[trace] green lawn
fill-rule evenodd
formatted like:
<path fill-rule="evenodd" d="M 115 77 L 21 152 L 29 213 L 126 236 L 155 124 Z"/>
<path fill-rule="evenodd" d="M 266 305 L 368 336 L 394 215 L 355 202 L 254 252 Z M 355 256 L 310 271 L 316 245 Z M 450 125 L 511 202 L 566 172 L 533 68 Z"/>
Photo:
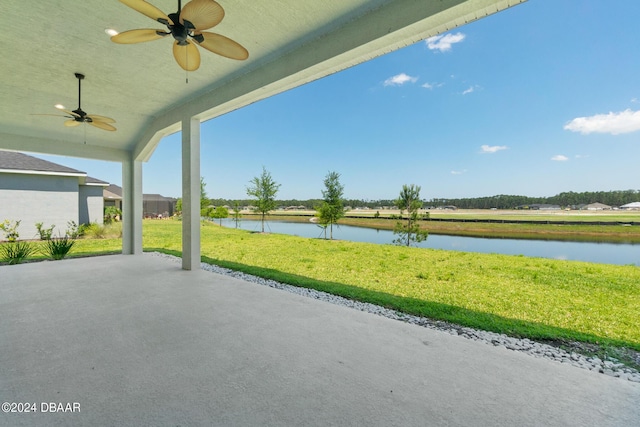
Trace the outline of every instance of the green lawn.
<path fill-rule="evenodd" d="M 622 266 L 526 257 L 411 248 L 342 241 L 329 241 L 274 234 L 262 234 L 224 228 L 208 223 L 202 226 L 202 254 L 205 261 L 295 285 L 318 289 L 354 299 L 371 302 L 409 313 L 487 330 L 536 339 L 577 340 L 608 346 L 621 346 L 640 350 L 640 267 Z M 159 250 L 178 255 L 181 250 L 181 223 L 177 221 L 152 221 L 144 221 L 143 238 L 145 250 Z M 73 251 L 74 255 L 120 251 L 120 239 L 103 240 L 79 240 Z"/>

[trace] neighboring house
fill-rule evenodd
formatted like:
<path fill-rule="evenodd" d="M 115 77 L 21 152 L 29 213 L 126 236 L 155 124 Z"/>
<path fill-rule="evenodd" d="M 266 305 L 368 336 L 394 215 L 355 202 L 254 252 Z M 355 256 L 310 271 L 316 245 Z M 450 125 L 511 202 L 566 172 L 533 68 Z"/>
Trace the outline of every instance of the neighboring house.
<path fill-rule="evenodd" d="M 122 188 L 113 184 L 109 184 L 103 191 L 104 207 L 114 207 L 122 211 Z"/>
<path fill-rule="evenodd" d="M 515 207 L 515 209 L 519 209 L 540 210 L 561 210 L 561 208 L 559 205 L 547 204 L 531 204 L 527 205 L 520 205 Z"/>
<path fill-rule="evenodd" d="M 585 205 L 580 208 L 582 210 L 588 210 L 592 211 L 597 210 L 611 210 L 612 208 L 611 206 L 604 204 L 596 202 L 597 203 L 593 203 Z"/>
<path fill-rule="evenodd" d="M 143 216 L 147 218 L 150 217 L 157 217 L 161 215 L 164 217 L 171 217 L 175 212 L 175 208 L 177 199 L 173 198 L 165 197 L 159 194 L 143 194 Z M 114 206 L 119 209 L 122 209 L 122 188 L 116 185 L 112 184 L 105 188 L 103 193 L 104 197 L 104 203 L 105 207 L 110 206 Z"/>
<path fill-rule="evenodd" d="M 63 235 L 68 228 L 68 223 L 72 221 L 78 224 L 95 222 L 101 224 L 103 220 L 103 189 L 108 183 L 88 176 L 84 172 L 21 153 L 0 150 L 0 220 L 20 221 L 18 232 L 21 239 L 32 239 L 37 237 L 36 223 L 42 223 L 45 228 L 55 225 L 54 236 Z M 4 233 L 0 232 L 0 240 L 4 240 Z"/>
<path fill-rule="evenodd" d="M 621 209 L 630 210 L 640 210 L 640 202 L 633 202 L 631 203 L 630 203 L 620 206 Z"/>

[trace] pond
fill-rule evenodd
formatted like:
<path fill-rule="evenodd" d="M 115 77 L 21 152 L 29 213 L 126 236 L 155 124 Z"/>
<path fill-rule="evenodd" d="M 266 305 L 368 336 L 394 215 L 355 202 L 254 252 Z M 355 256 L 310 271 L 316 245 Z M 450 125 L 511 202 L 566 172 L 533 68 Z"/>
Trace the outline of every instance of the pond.
<path fill-rule="evenodd" d="M 430 234 L 425 242 L 418 243 L 418 247 L 472 252 L 491 253 L 570 260 L 575 260 L 600 263 L 624 265 L 640 265 L 640 244 L 553 241 L 545 240 L 527 240 L 440 235 Z M 333 235 L 334 239 L 381 244 L 392 244 L 395 237 L 392 231 L 357 227 L 341 225 L 333 228 Z M 266 221 L 264 231 L 310 238 L 324 238 L 324 232 L 320 227 L 312 223 L 300 223 L 281 221 Z M 261 231 L 261 221 L 242 219 L 238 228 L 250 231 Z M 222 226 L 234 228 L 236 224 L 230 219 L 222 219 Z"/>

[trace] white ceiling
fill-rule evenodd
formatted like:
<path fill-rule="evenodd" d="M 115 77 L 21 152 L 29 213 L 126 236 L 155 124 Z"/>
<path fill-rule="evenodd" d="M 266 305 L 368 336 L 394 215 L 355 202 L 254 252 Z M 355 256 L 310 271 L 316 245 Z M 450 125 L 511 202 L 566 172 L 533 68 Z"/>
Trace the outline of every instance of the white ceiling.
<path fill-rule="evenodd" d="M 227 59 L 199 48 L 202 61 L 199 69 L 186 75 L 172 57 L 172 37 L 134 45 L 114 44 L 105 32 L 107 28 L 122 30 L 164 27 L 116 0 L 4 0 L 0 7 L 3 23 L 0 27 L 0 50 L 2 61 L 0 72 L 0 149 L 5 149 L 118 161 L 131 158 L 147 160 L 161 137 L 179 130 L 182 118 L 195 117 L 207 120 L 267 97 L 333 73 L 527 0 L 217 0 L 226 12 L 224 20 L 210 31 L 225 35 L 249 49 L 249 59 L 245 61 Z M 117 131 L 109 132 L 87 125 L 71 128 L 63 126 L 64 118 L 33 114 L 60 114 L 53 106 L 59 103 L 71 110 L 77 108 L 78 84 L 75 72 L 86 74 L 82 84 L 82 108 L 85 112 L 115 118 Z M 177 11 L 177 0 L 150 0 L 152 4 L 168 14 Z"/>

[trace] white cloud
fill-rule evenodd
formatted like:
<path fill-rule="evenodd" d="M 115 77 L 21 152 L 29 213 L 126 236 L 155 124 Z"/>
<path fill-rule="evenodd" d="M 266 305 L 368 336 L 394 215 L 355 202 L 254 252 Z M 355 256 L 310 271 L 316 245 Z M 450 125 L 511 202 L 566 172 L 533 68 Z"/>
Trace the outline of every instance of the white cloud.
<path fill-rule="evenodd" d="M 475 86 L 472 86 L 462 92 L 462 95 L 464 95 L 474 92 L 476 88 Z"/>
<path fill-rule="evenodd" d="M 574 156 L 576 157 L 574 158 L 578 159 L 587 158 L 591 156 L 589 155 L 578 154 Z"/>
<path fill-rule="evenodd" d="M 458 170 L 460 171 L 452 170 L 451 173 L 453 175 L 461 175 L 467 172 L 466 168 L 465 170 Z"/>
<path fill-rule="evenodd" d="M 572 120 L 564 126 L 564 129 L 584 134 L 597 133 L 609 133 L 614 135 L 633 132 L 640 130 L 640 111 L 633 111 L 629 109 L 616 113 L 611 112 L 607 114 L 602 114 L 586 117 L 579 117 Z"/>
<path fill-rule="evenodd" d="M 431 89 L 441 87 L 445 84 L 443 83 L 425 83 L 420 86 L 427 89 Z"/>
<path fill-rule="evenodd" d="M 551 160 L 556 161 L 560 161 L 562 162 L 570 160 L 567 157 L 563 155 L 556 155 L 552 157 Z"/>
<path fill-rule="evenodd" d="M 404 84 L 408 82 L 415 83 L 418 79 L 418 77 L 413 77 L 408 75 L 404 73 L 401 73 L 392 77 L 391 77 L 384 81 L 384 86 L 399 86 Z"/>
<path fill-rule="evenodd" d="M 452 45 L 456 43 L 462 42 L 465 38 L 465 34 L 458 32 L 460 33 L 452 34 L 440 35 L 432 37 L 426 39 L 425 42 L 430 50 L 437 50 L 443 52 L 451 50 Z"/>
<path fill-rule="evenodd" d="M 508 149 L 508 147 L 506 146 L 496 146 L 482 145 L 481 147 L 482 153 L 495 153 L 499 151 Z"/>

